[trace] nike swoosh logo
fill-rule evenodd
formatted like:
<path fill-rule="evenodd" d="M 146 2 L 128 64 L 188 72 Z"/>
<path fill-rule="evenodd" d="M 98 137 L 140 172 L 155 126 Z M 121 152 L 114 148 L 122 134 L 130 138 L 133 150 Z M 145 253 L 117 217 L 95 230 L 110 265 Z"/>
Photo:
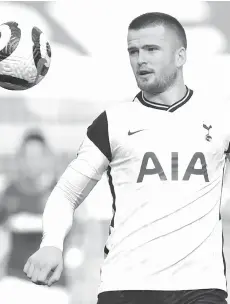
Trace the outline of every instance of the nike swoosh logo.
<path fill-rule="evenodd" d="M 129 130 L 128 134 L 129 136 L 137 133 L 145 130 L 146 129 L 142 129 L 140 130 L 139 130 L 132 132 Z"/>

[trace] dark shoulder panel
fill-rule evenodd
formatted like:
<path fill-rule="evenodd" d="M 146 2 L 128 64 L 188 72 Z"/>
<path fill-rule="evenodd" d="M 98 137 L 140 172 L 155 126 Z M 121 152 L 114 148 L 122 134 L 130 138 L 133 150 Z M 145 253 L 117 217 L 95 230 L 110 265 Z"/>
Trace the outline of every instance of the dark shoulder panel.
<path fill-rule="evenodd" d="M 98 116 L 88 128 L 87 131 L 87 135 L 88 137 L 98 148 L 107 158 L 110 162 L 112 158 L 111 152 L 111 149 L 109 140 L 108 123 L 106 112 L 104 111 Z"/>
<path fill-rule="evenodd" d="M 228 148 L 225 152 L 226 153 L 230 153 L 230 142 Z"/>

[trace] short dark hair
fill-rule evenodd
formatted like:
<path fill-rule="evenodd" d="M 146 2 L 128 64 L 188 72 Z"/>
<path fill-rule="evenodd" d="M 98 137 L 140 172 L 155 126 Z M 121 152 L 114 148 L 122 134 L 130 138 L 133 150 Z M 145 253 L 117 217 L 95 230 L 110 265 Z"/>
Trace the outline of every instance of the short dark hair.
<path fill-rule="evenodd" d="M 137 30 L 151 26 L 163 25 L 175 31 L 182 44 L 185 49 L 187 49 L 187 40 L 185 31 L 183 27 L 179 21 L 177 19 L 170 15 L 164 13 L 156 12 L 149 12 L 151 13 L 146 13 L 139 16 L 132 20 L 128 28 L 130 30 Z"/>
<path fill-rule="evenodd" d="M 32 130 L 28 130 L 24 135 L 22 141 L 21 148 L 23 148 L 28 142 L 35 141 L 40 142 L 45 148 L 47 145 L 47 143 L 45 137 L 41 131 L 37 129 L 30 129 Z"/>

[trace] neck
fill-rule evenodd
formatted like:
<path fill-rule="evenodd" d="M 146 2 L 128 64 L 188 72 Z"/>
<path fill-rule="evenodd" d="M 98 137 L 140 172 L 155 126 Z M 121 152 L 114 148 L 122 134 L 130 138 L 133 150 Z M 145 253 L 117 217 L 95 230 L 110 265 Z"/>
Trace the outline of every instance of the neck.
<path fill-rule="evenodd" d="M 154 94 L 146 92 L 143 91 L 144 97 L 148 100 L 152 102 L 162 104 L 169 105 L 169 106 L 173 104 L 181 99 L 185 96 L 187 88 L 186 87 L 183 81 L 179 82 L 181 83 L 176 83 L 172 86 L 171 86 L 165 91 L 161 93 Z"/>

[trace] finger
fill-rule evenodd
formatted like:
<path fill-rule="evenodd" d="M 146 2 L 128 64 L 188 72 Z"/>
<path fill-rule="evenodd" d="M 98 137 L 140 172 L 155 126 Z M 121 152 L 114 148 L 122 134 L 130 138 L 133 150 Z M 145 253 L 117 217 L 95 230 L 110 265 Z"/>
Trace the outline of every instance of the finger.
<path fill-rule="evenodd" d="M 39 268 L 34 268 L 33 274 L 32 275 L 31 280 L 33 283 L 37 283 L 37 280 L 40 270 Z"/>
<path fill-rule="evenodd" d="M 37 279 L 39 283 L 43 283 L 44 284 L 48 283 L 48 278 L 50 271 L 51 273 L 51 268 L 50 266 L 46 266 L 42 268 L 39 274 Z"/>
<path fill-rule="evenodd" d="M 30 266 L 30 261 L 28 260 L 25 265 L 23 269 L 23 270 L 26 275 L 28 271 Z"/>
<path fill-rule="evenodd" d="M 55 270 L 53 274 L 49 279 L 48 284 L 48 286 L 52 286 L 51 285 L 59 280 L 63 269 L 63 267 L 62 263 L 60 263 Z"/>
<path fill-rule="evenodd" d="M 34 269 L 34 265 L 31 263 L 27 272 L 27 277 L 31 278 L 33 274 Z"/>

